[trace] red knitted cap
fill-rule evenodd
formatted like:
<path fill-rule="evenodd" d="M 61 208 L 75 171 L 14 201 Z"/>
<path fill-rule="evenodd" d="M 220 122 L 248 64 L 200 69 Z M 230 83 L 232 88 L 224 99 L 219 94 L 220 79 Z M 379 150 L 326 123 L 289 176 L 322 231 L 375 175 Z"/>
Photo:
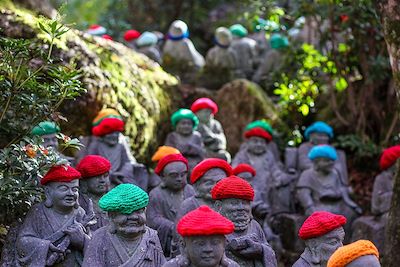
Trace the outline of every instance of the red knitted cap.
<path fill-rule="evenodd" d="M 51 182 L 70 182 L 76 179 L 80 179 L 82 174 L 72 167 L 68 165 L 57 165 L 52 167 L 40 181 L 41 185 L 45 185 Z"/>
<path fill-rule="evenodd" d="M 238 165 L 233 169 L 233 174 L 236 175 L 240 174 L 241 173 L 248 172 L 252 174 L 252 176 L 254 176 L 256 175 L 256 171 L 251 165 L 243 163 L 242 163 Z"/>
<path fill-rule="evenodd" d="M 345 217 L 341 215 L 337 215 L 329 212 L 323 211 L 316 211 L 305 220 L 299 231 L 299 237 L 304 240 L 312 238 L 319 237 L 328 233 L 344 225 L 347 221 Z"/>
<path fill-rule="evenodd" d="M 141 34 L 139 31 L 135 30 L 127 30 L 124 34 L 124 40 L 130 42 L 128 41 L 134 40 L 139 38 Z"/>
<path fill-rule="evenodd" d="M 224 235 L 231 234 L 234 230 L 234 226 L 232 222 L 223 216 L 213 210 L 207 206 L 204 205 L 188 213 L 180 219 L 177 225 L 177 230 L 180 235 L 184 237 L 189 236 L 212 235 Z"/>
<path fill-rule="evenodd" d="M 211 193 L 213 199 L 218 200 L 232 198 L 241 199 L 250 201 L 254 201 L 254 191 L 252 187 L 248 182 L 241 178 L 232 175 L 223 179 L 216 183 L 216 185 L 212 188 Z"/>
<path fill-rule="evenodd" d="M 396 145 L 386 149 L 383 152 L 380 159 L 380 166 L 381 170 L 385 170 L 391 167 L 397 160 L 400 156 L 400 145 Z"/>
<path fill-rule="evenodd" d="M 245 132 L 245 137 L 247 138 L 251 138 L 249 137 L 255 136 L 263 138 L 267 140 L 268 142 L 272 140 L 273 139 L 272 137 L 267 131 L 260 127 L 255 127 L 257 128 L 253 128 Z"/>
<path fill-rule="evenodd" d="M 167 165 L 172 162 L 183 162 L 186 166 L 188 170 L 189 168 L 187 159 L 181 154 L 170 154 L 166 156 L 165 156 L 159 160 L 157 165 L 154 171 L 157 175 L 160 175 L 165 167 Z"/>
<path fill-rule="evenodd" d="M 109 160 L 101 156 L 97 155 L 87 155 L 82 159 L 76 167 L 76 168 L 81 174 L 83 179 L 84 178 L 88 178 L 101 175 L 105 173 L 110 171 L 111 167 L 111 164 Z"/>
<path fill-rule="evenodd" d="M 124 130 L 124 123 L 121 119 L 117 118 L 113 118 L 109 117 L 111 118 L 106 118 L 101 121 L 98 125 L 93 127 L 92 130 L 92 134 L 96 136 L 103 136 L 105 135 L 116 131 L 121 132 Z"/>
<path fill-rule="evenodd" d="M 190 182 L 193 184 L 198 180 L 208 171 L 213 168 L 219 168 L 226 172 L 226 176 L 228 176 L 232 175 L 232 167 L 224 160 L 217 158 L 207 158 L 196 165 L 193 169 L 190 178 Z"/>
<path fill-rule="evenodd" d="M 215 115 L 218 111 L 218 107 L 216 103 L 215 102 L 208 98 L 199 98 L 192 104 L 191 108 L 192 112 L 196 113 L 198 111 L 202 109 L 207 109 L 205 108 L 211 109 L 213 114 Z"/>

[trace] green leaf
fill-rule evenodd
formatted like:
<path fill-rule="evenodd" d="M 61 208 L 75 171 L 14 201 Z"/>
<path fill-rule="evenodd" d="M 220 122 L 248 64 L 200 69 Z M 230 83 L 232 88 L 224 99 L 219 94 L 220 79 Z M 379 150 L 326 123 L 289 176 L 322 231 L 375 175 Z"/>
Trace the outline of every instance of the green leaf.
<path fill-rule="evenodd" d="M 348 86 L 348 84 L 346 80 L 342 77 L 341 77 L 336 81 L 335 86 L 337 90 L 337 91 L 341 92 L 345 90 Z"/>
<path fill-rule="evenodd" d="M 301 115 L 306 116 L 309 114 L 309 106 L 305 104 L 303 104 L 299 107 L 299 111 L 303 114 Z"/>

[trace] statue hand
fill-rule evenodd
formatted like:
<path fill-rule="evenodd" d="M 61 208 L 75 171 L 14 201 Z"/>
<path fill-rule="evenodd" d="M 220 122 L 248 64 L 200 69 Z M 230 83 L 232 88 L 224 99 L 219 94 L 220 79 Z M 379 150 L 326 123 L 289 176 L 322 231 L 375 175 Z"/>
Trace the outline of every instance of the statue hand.
<path fill-rule="evenodd" d="M 249 238 L 246 239 L 247 246 L 246 248 L 239 251 L 237 252 L 244 257 L 249 258 L 260 258 L 262 255 L 263 251 L 262 246 L 260 243 L 256 242 Z"/>
<path fill-rule="evenodd" d="M 85 237 L 86 235 L 84 229 L 84 227 L 79 223 L 74 223 L 74 224 L 68 227 L 64 232 L 65 233 L 69 236 L 71 245 L 79 249 L 83 249 L 85 241 Z"/>
<path fill-rule="evenodd" d="M 70 252 L 69 250 L 64 251 L 51 243 L 49 245 L 49 251 L 48 256 L 46 260 L 46 266 L 52 266 L 55 264 L 60 263 L 64 261 L 67 253 L 71 253 Z"/>

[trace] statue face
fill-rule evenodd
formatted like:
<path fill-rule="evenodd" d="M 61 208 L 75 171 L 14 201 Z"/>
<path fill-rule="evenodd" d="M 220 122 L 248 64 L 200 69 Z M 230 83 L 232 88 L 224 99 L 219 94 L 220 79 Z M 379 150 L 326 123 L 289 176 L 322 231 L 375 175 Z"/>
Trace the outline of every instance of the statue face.
<path fill-rule="evenodd" d="M 187 166 L 182 162 L 172 162 L 168 164 L 167 164 L 164 169 L 161 178 L 166 188 L 167 188 L 173 191 L 178 191 L 183 190 L 187 183 L 187 179 L 188 171 Z"/>
<path fill-rule="evenodd" d="M 247 229 L 249 224 L 251 220 L 251 202 L 247 200 L 240 199 L 236 199 L 230 198 L 232 199 L 225 199 L 221 200 L 221 204 L 220 213 L 227 218 L 233 222 L 235 226 L 235 231 L 243 231 Z"/>
<path fill-rule="evenodd" d="M 238 173 L 237 176 L 249 182 L 251 182 L 252 181 L 254 177 L 253 176 L 250 172 L 241 172 L 243 173 Z"/>
<path fill-rule="evenodd" d="M 110 146 L 114 146 L 118 144 L 119 140 L 119 136 L 120 132 L 116 131 L 108 134 L 101 137 L 102 142 Z"/>
<path fill-rule="evenodd" d="M 220 266 L 221 261 L 223 257 L 225 250 L 225 236 L 221 235 L 213 235 L 209 236 L 200 236 L 184 237 L 185 249 L 192 266 L 201 267 L 215 267 Z"/>
<path fill-rule="evenodd" d="M 176 125 L 176 132 L 184 136 L 187 136 L 192 134 L 193 132 L 193 124 L 192 120 L 188 119 L 182 119 L 178 121 Z"/>
<path fill-rule="evenodd" d="M 53 150 L 58 150 L 58 145 L 59 147 L 58 140 L 55 133 L 52 134 L 42 135 L 43 142 L 42 146 L 46 148 L 51 147 L 55 149 Z"/>
<path fill-rule="evenodd" d="M 218 181 L 226 177 L 227 174 L 222 169 L 218 168 L 212 168 L 205 173 L 194 185 L 196 191 L 198 196 L 205 199 L 211 200 L 212 198 L 211 194 L 211 190 Z"/>
<path fill-rule="evenodd" d="M 334 167 L 334 161 L 328 158 L 317 158 L 313 160 L 314 169 L 319 172 L 326 174 L 327 174 L 331 173 Z"/>
<path fill-rule="evenodd" d="M 52 182 L 47 185 L 45 190 L 46 198 L 50 199 L 54 209 L 60 211 L 64 211 L 72 209 L 77 204 L 77 200 L 79 196 L 79 180 L 77 179 L 70 182 Z"/>
<path fill-rule="evenodd" d="M 310 142 L 315 145 L 328 144 L 329 144 L 329 139 L 330 139 L 328 135 L 323 133 L 311 133 L 310 136 Z"/>
<path fill-rule="evenodd" d="M 326 266 L 328 261 L 330 257 L 338 248 L 343 246 L 343 242 L 345 234 L 344 230 L 341 226 L 340 228 L 334 230 L 320 237 L 311 239 L 305 241 L 307 247 L 311 252 L 312 257 L 311 261 L 317 266 Z"/>
<path fill-rule="evenodd" d="M 205 123 L 209 121 L 213 116 L 212 111 L 211 109 L 203 109 L 199 110 L 199 111 L 195 113 L 198 118 L 200 122 Z"/>
<path fill-rule="evenodd" d="M 133 238 L 139 236 L 145 232 L 146 216 L 145 212 L 145 208 L 135 211 L 128 215 L 115 212 L 109 212 L 109 216 L 111 220 L 112 226 L 116 229 L 116 234 L 125 237 L 129 238 Z"/>
<path fill-rule="evenodd" d="M 264 154 L 267 150 L 267 141 L 263 138 L 255 136 L 253 136 L 249 138 L 247 142 L 247 148 L 249 153 L 256 155 L 260 155 Z"/>
<path fill-rule="evenodd" d="M 346 267 L 366 267 L 364 266 L 373 267 L 380 267 L 381 265 L 378 259 L 375 255 L 366 255 L 361 257 L 360 257 L 346 265 Z"/>
<path fill-rule="evenodd" d="M 96 195 L 102 195 L 106 193 L 110 189 L 110 185 L 109 174 L 108 172 L 101 175 L 85 179 L 86 184 L 88 192 L 93 194 Z"/>

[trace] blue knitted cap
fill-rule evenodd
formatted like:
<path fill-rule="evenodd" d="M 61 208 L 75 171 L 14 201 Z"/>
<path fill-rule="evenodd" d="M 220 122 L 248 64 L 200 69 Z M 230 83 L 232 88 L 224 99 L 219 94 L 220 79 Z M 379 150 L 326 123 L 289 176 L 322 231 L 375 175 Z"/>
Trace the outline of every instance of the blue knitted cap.
<path fill-rule="evenodd" d="M 307 140 L 309 140 L 310 135 L 313 133 L 323 133 L 327 134 L 330 138 L 333 138 L 333 134 L 334 135 L 332 127 L 327 124 L 326 123 L 321 121 L 317 121 L 311 125 L 305 130 L 304 135 Z"/>
<path fill-rule="evenodd" d="M 334 161 L 337 160 L 337 154 L 335 148 L 331 147 L 333 146 L 325 145 L 319 145 L 313 147 L 308 154 L 308 158 L 311 160 L 313 160 L 317 158 L 328 158 Z"/>

